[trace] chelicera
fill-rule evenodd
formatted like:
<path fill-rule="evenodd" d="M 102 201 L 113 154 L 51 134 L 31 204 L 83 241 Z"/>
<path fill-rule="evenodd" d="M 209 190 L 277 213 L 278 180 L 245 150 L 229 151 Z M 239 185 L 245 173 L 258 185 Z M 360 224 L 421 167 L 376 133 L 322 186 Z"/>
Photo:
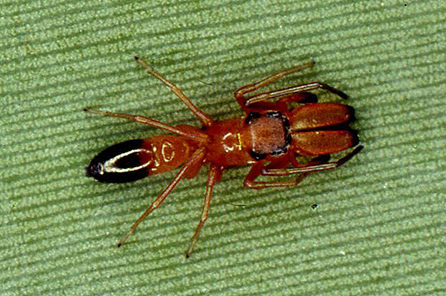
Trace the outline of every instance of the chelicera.
<path fill-rule="evenodd" d="M 260 189 L 267 187 L 295 186 L 310 172 L 334 169 L 348 161 L 363 148 L 358 143 L 357 133 L 348 126 L 353 119 L 354 111 L 352 107 L 338 103 L 318 103 L 317 96 L 309 91 L 317 89 L 324 89 L 346 100 L 348 95 L 330 86 L 317 82 L 251 95 L 249 94 L 287 75 L 314 66 L 314 61 L 269 76 L 255 83 L 243 86 L 235 92 L 235 97 L 245 114 L 241 117 L 218 121 L 194 105 L 177 86 L 152 69 L 147 63 L 135 57 L 136 61 L 151 74 L 163 82 L 189 109 L 202 124 L 201 129 L 190 125 L 172 126 L 159 121 L 142 116 L 87 109 L 85 111 L 106 116 L 123 118 L 161 129 L 170 133 L 143 139 L 126 141 L 109 147 L 94 157 L 86 169 L 87 175 L 99 181 L 116 183 L 133 181 L 149 176 L 180 168 L 175 177 L 132 226 L 127 234 L 118 242 L 119 248 L 147 216 L 159 207 L 183 177 L 192 178 L 198 174 L 203 165 L 210 163 L 203 208 L 199 222 L 185 256 L 190 257 L 209 212 L 213 187 L 221 178 L 223 171 L 231 167 L 252 166 L 243 183 L 247 188 Z M 337 161 L 330 161 L 330 155 L 357 146 L 353 150 Z M 304 163 L 298 161 L 297 156 L 307 156 L 310 160 Z M 278 180 L 273 176 L 290 176 L 297 175 L 286 180 Z M 271 180 L 257 181 L 258 176 L 265 176 Z"/>

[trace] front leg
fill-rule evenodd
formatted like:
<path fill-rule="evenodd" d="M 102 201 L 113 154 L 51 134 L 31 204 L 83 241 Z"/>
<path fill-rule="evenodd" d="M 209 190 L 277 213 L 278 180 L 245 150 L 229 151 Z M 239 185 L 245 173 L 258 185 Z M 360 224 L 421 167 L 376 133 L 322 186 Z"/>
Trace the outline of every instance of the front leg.
<path fill-rule="evenodd" d="M 334 162 L 324 162 L 316 163 L 312 161 L 304 165 L 301 165 L 297 167 L 291 168 L 266 169 L 262 171 L 262 175 L 273 176 L 282 176 L 294 174 L 307 174 L 311 172 L 321 171 L 334 169 L 344 164 L 353 157 L 361 151 L 365 146 L 357 146 L 354 150 L 342 158 Z"/>
<path fill-rule="evenodd" d="M 301 85 L 295 86 L 280 90 L 257 94 L 250 97 L 244 98 L 245 106 L 248 106 L 271 99 L 280 97 L 288 102 L 298 102 L 302 103 L 312 101 L 315 99 L 310 97 L 312 95 L 308 91 L 319 89 L 323 89 L 332 93 L 344 99 L 348 99 L 348 95 L 343 92 L 328 85 L 323 83 L 317 82 L 312 82 Z"/>
<path fill-rule="evenodd" d="M 260 175 L 264 175 L 265 168 L 263 160 L 255 163 L 246 177 L 244 181 L 244 186 L 253 189 L 262 189 L 268 187 L 290 187 L 298 185 L 302 180 L 306 177 L 307 173 L 303 173 L 293 180 L 275 181 L 255 181 Z"/>
<path fill-rule="evenodd" d="M 315 158 L 304 164 L 298 163 L 293 153 L 287 153 L 287 154 L 270 162 L 266 167 L 264 161 L 257 162 L 252 168 L 245 179 L 244 184 L 245 187 L 256 189 L 261 189 L 267 187 L 289 187 L 298 185 L 311 171 L 308 170 L 309 167 L 321 166 L 327 164 L 330 158 L 330 155 L 322 155 Z M 301 174 L 296 179 L 279 181 L 254 181 L 261 175 L 267 176 L 271 175 L 275 176 L 280 175 L 298 174 L 297 173 Z M 298 170 L 302 168 L 306 171 L 298 172 Z M 294 168 L 286 168 L 291 164 Z M 348 160 L 344 159 L 344 162 Z M 353 156 L 352 154 L 349 159 Z M 289 171 L 296 170 L 293 172 Z"/>
<path fill-rule="evenodd" d="M 241 87 L 234 93 L 235 97 L 242 108 L 246 112 L 248 111 L 247 104 L 247 100 L 250 99 L 245 97 L 245 94 L 252 92 L 286 76 L 292 73 L 297 72 L 310 67 L 316 63 L 313 61 L 308 63 L 292 68 L 282 71 L 267 77 L 253 84 L 249 84 Z"/>

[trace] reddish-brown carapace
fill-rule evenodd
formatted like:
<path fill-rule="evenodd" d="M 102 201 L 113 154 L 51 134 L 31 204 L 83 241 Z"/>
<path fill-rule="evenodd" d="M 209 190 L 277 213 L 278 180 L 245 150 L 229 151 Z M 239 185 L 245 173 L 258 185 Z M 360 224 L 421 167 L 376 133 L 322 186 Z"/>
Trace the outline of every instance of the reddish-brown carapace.
<path fill-rule="evenodd" d="M 323 83 L 315 82 L 252 95 L 247 95 L 287 75 L 314 66 L 312 62 L 277 73 L 252 84 L 241 87 L 235 93 L 235 97 L 244 112 L 243 116 L 232 119 L 218 121 L 196 107 L 183 93 L 181 89 L 166 79 L 138 57 L 134 58 L 140 65 L 170 88 L 173 92 L 189 109 L 202 124 L 201 128 L 188 125 L 173 126 L 139 115 L 121 114 L 89 109 L 85 111 L 106 116 L 123 118 L 164 130 L 171 133 L 143 139 L 131 140 L 111 146 L 97 155 L 86 169 L 88 175 L 101 182 L 126 182 L 169 171 L 181 167 L 175 177 L 150 206 L 131 227 L 129 232 L 118 242 L 119 248 L 134 231 L 141 221 L 158 208 L 182 178 L 194 178 L 204 164 L 210 163 L 209 172 L 201 217 L 185 256 L 190 257 L 208 215 L 213 188 L 221 178 L 222 172 L 227 168 L 239 166 L 252 166 L 243 183 L 248 188 L 261 189 L 266 187 L 295 186 L 310 172 L 333 169 L 343 164 L 364 148 L 358 145 L 357 133 L 349 127 L 354 111 L 352 107 L 338 103 L 318 103 L 317 96 L 309 91 L 317 89 L 324 89 L 344 99 L 348 98 L 344 93 Z M 355 149 L 337 161 L 330 161 L 330 155 L 356 146 Z M 298 176 L 285 180 L 277 180 L 277 176 L 288 176 L 289 174 Z M 298 162 L 297 156 L 306 156 L 309 160 L 304 163 Z M 267 180 L 257 181 L 258 176 L 264 176 Z"/>

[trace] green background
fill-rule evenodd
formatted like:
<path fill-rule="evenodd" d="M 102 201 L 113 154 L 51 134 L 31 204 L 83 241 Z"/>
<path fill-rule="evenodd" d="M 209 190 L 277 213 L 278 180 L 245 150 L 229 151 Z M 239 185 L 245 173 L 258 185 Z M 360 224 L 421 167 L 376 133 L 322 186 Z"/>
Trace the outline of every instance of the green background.
<path fill-rule="evenodd" d="M 446 1 L 351 1 L 347 0 L 255 1 L 97 1 L 52 0 L 6 1 L 0 3 L 1 157 L 0 295 L 427 295 L 446 295 L 445 125 L 446 97 Z M 207 166 L 195 179 L 183 181 L 160 208 L 145 221 L 124 247 L 117 249 L 115 244 L 173 176 L 173 172 L 126 184 L 101 184 L 84 176 L 84 169 L 94 155 L 113 143 L 162 133 L 151 128 L 115 118 L 107 118 L 82 112 L 85 107 L 142 115 L 173 124 L 191 123 L 198 126 L 198 122 L 170 91 L 154 78 L 147 75 L 132 59 L 138 55 L 182 88 L 195 104 L 219 120 L 243 115 L 232 95 L 234 90 L 274 72 L 312 60 L 317 62 L 314 68 L 277 82 L 272 89 L 313 81 L 321 81 L 345 91 L 357 113 L 354 128 L 358 130 L 365 150 L 338 170 L 312 174 L 296 188 L 255 191 L 243 188 L 242 181 L 250 168 L 229 169 L 216 187 L 209 218 L 192 257 L 185 262 L 184 254 L 200 216 Z M 339 100 L 326 92 L 316 92 L 323 101 Z"/>

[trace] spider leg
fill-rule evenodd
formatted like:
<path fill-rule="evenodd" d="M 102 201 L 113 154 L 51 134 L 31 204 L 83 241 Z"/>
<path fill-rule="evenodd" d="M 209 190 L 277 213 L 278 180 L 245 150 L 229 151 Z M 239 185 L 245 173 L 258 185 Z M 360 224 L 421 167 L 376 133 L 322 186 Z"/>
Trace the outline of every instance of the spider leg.
<path fill-rule="evenodd" d="M 311 172 L 327 170 L 334 169 L 344 164 L 353 157 L 361 151 L 365 147 L 361 146 L 358 146 L 352 151 L 348 154 L 342 158 L 334 162 L 328 162 L 316 164 L 312 163 L 311 162 L 302 166 L 291 168 L 270 169 L 266 169 L 262 171 L 262 175 L 275 176 L 280 176 L 294 174 L 310 173 Z"/>
<path fill-rule="evenodd" d="M 199 222 L 195 231 L 188 249 L 186 252 L 186 259 L 190 257 L 191 254 L 198 239 L 202 229 L 208 217 L 211 200 L 214 185 L 217 183 L 220 178 L 222 171 L 221 167 L 217 165 L 211 165 L 210 169 L 207 183 L 206 188 L 206 192 L 205 194 L 203 207 Z"/>
<path fill-rule="evenodd" d="M 239 88 L 235 93 L 235 97 L 240 105 L 244 111 L 247 111 L 247 99 L 245 96 L 245 94 L 252 92 L 267 85 L 288 75 L 292 73 L 300 71 L 307 68 L 311 67 L 316 63 L 312 61 L 302 65 L 285 70 L 281 71 L 277 73 L 267 77 L 255 83 L 246 85 Z"/>
<path fill-rule="evenodd" d="M 178 135 L 186 137 L 200 142 L 204 142 L 208 140 L 208 136 L 204 133 L 197 129 L 192 128 L 180 127 L 175 127 L 153 119 L 144 116 L 127 114 L 119 113 L 115 113 L 106 111 L 90 109 L 87 108 L 83 110 L 90 113 L 102 115 L 104 116 L 122 118 L 140 123 L 174 133 Z"/>
<path fill-rule="evenodd" d="M 179 87 L 165 78 L 160 74 L 154 70 L 144 61 L 135 56 L 135 61 L 139 64 L 149 73 L 157 78 L 167 86 L 168 86 L 175 95 L 184 103 L 203 125 L 207 126 L 211 125 L 213 121 L 212 117 L 194 105 L 186 95 L 182 91 Z"/>
<path fill-rule="evenodd" d="M 164 190 L 152 203 L 148 209 L 135 221 L 131 227 L 129 232 L 118 242 L 117 247 L 122 246 L 130 235 L 134 233 L 139 224 L 151 213 L 158 208 L 172 191 L 182 178 L 189 168 L 193 166 L 197 163 L 202 162 L 206 154 L 206 149 L 207 148 L 203 147 L 194 152 L 194 153 L 191 157 L 181 169 L 174 178 L 171 182 Z"/>

